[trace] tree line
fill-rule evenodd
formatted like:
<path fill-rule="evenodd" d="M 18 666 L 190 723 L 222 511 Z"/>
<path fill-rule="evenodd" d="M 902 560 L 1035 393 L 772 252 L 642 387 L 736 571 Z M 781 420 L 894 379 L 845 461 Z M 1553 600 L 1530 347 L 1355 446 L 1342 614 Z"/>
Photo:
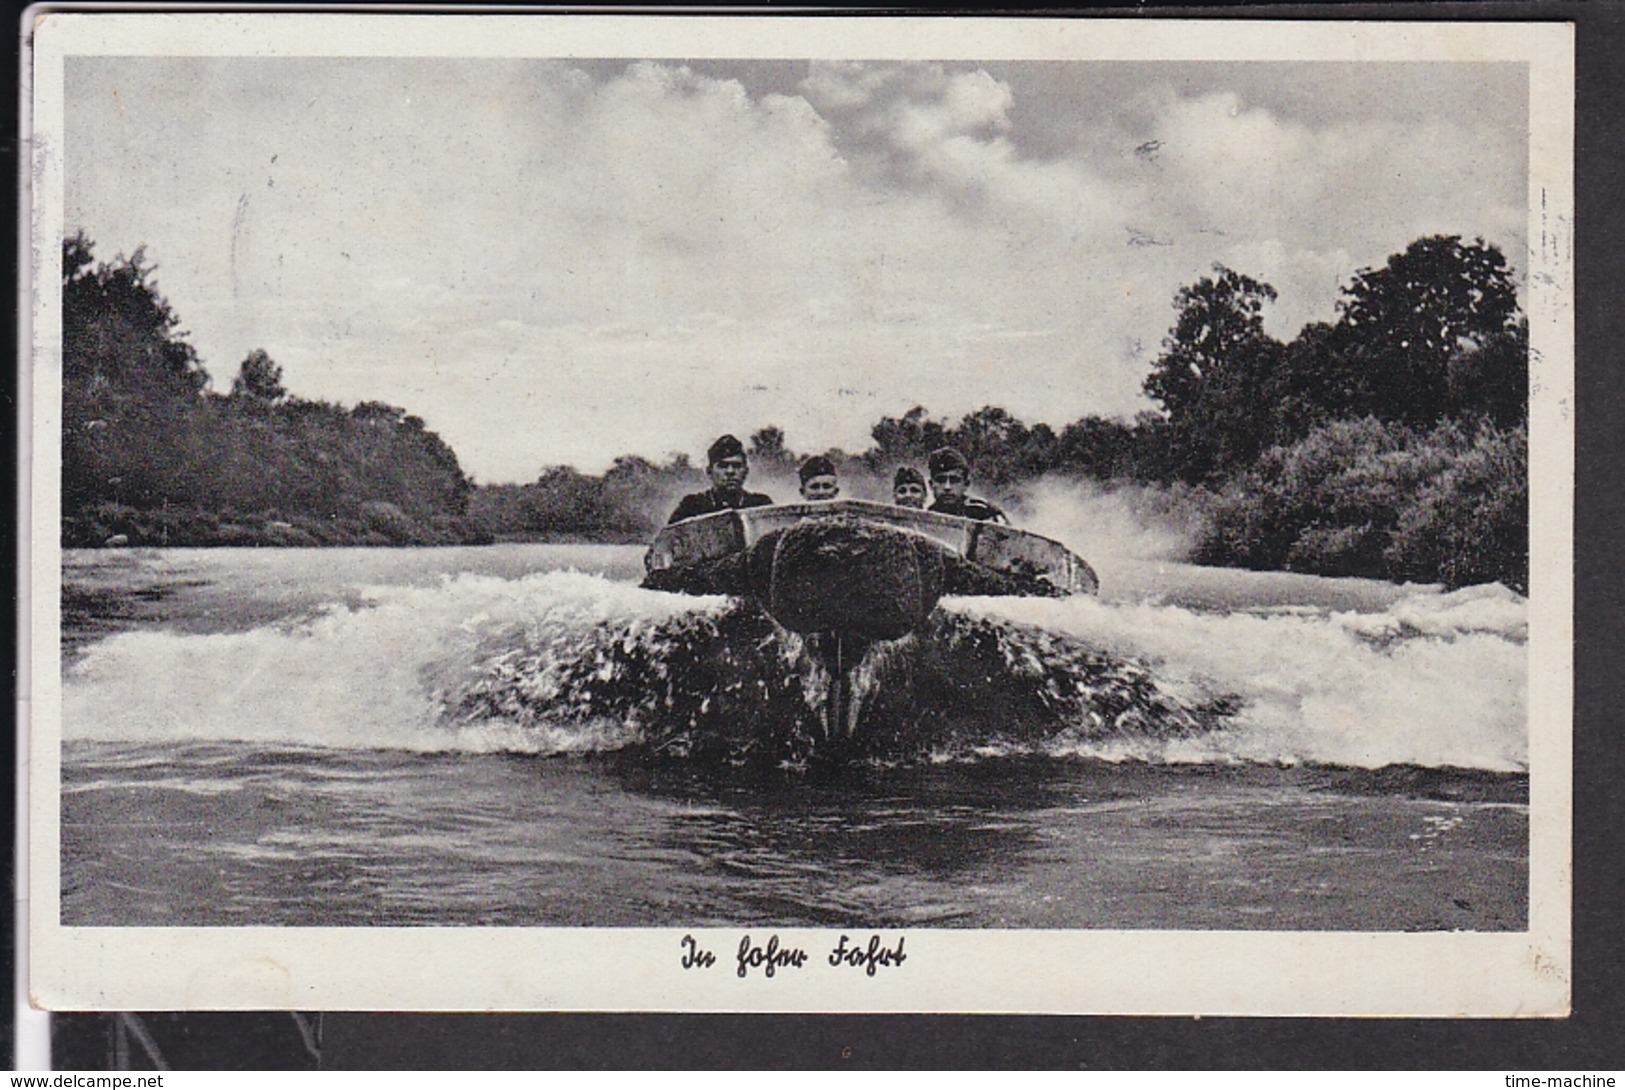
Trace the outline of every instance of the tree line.
<path fill-rule="evenodd" d="M 1174 321 L 1142 385 L 1154 408 L 1127 420 L 1090 415 L 1056 429 L 989 405 L 951 421 L 918 406 L 874 423 L 865 451 L 793 451 L 783 430 L 770 424 L 750 434 L 749 450 L 757 475 L 791 478 L 802 456 L 825 453 L 843 473 L 888 478 L 899 464 L 921 465 L 937 446 L 954 445 L 970 458 L 980 490 L 1008 503 L 1041 476 L 1156 487 L 1175 493 L 1203 515 L 1197 561 L 1262 568 L 1465 584 L 1495 579 L 1521 590 L 1527 587 L 1527 436 L 1528 334 L 1511 269 L 1495 245 L 1432 235 L 1351 278 L 1331 320 L 1311 322 L 1286 343 L 1267 334 L 1263 318 L 1275 288 L 1223 265 L 1176 292 Z M 679 494 L 705 486 L 704 470 L 682 453 L 661 462 L 623 455 L 602 475 L 551 465 L 531 483 L 473 486 L 448 445 L 405 409 L 372 400 L 348 407 L 289 394 L 279 366 L 261 349 L 247 353 L 226 394 L 217 394 L 141 252 L 97 263 L 90 240 L 79 233 L 63 246 L 63 535 L 65 544 L 431 544 L 512 539 L 646 540 Z"/>
<path fill-rule="evenodd" d="M 1046 476 L 1167 488 L 1203 514 L 1196 559 L 1204 563 L 1464 585 L 1497 580 L 1520 590 L 1527 588 L 1527 435 L 1528 331 L 1511 269 L 1496 246 L 1453 235 L 1417 239 L 1381 267 L 1360 270 L 1342 290 L 1334 320 L 1310 322 L 1288 343 L 1268 335 L 1262 318 L 1277 292 L 1269 285 L 1223 265 L 1176 292 L 1173 324 L 1144 381 L 1144 393 L 1158 407 L 1126 420 L 1090 415 L 1059 428 L 1025 422 L 991 405 L 951 422 L 919 406 L 874 424 L 868 450 L 792 451 L 782 429 L 768 425 L 750 435 L 749 452 L 756 471 L 788 478 L 804 455 L 830 456 L 840 471 L 888 476 L 898 464 L 922 465 L 931 449 L 950 444 L 967 454 L 981 489 L 1006 502 L 1019 500 L 1020 486 Z M 675 494 L 705 485 L 702 470 L 682 454 L 662 464 L 625 456 L 602 476 L 551 466 L 534 483 L 480 488 L 470 509 L 483 528 L 504 537 L 573 536 L 638 541 L 656 530 Z"/>
<path fill-rule="evenodd" d="M 485 539 L 466 515 L 473 484 L 461 471 L 455 453 L 420 419 L 395 406 L 372 400 L 350 407 L 292 396 L 283 386 L 281 368 L 261 349 L 245 357 L 226 395 L 209 390 L 209 376 L 170 305 L 159 292 L 143 250 L 110 262 L 97 262 L 90 239 L 80 232 L 63 244 L 62 506 L 65 545 L 117 544 L 436 544 Z"/>
<path fill-rule="evenodd" d="M 1335 322 L 1310 322 L 1290 343 L 1277 342 L 1262 330 L 1262 307 L 1276 297 L 1272 287 L 1222 267 L 1177 295 L 1178 318 L 1144 386 L 1164 410 L 1145 436 L 1163 454 L 1162 475 L 1211 489 L 1213 496 L 1196 559 L 1202 562 L 1462 585 L 1496 580 L 1524 592 L 1528 581 L 1527 453 L 1529 336 L 1511 269 L 1496 246 L 1455 236 L 1430 236 L 1415 241 L 1379 268 L 1361 270 L 1341 292 Z"/>

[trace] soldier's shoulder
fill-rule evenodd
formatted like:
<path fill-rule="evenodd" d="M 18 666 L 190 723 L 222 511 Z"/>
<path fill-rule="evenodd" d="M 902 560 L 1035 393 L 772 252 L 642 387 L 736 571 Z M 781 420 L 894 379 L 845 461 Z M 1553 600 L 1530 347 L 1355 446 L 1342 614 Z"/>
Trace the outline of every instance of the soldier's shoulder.
<path fill-rule="evenodd" d="M 710 513 L 714 508 L 708 492 L 690 493 L 682 497 L 667 522 L 675 522 L 701 514 Z"/>
<path fill-rule="evenodd" d="M 741 507 L 755 507 L 772 505 L 774 502 L 770 496 L 760 493 L 750 493 L 746 492 L 741 503 Z"/>

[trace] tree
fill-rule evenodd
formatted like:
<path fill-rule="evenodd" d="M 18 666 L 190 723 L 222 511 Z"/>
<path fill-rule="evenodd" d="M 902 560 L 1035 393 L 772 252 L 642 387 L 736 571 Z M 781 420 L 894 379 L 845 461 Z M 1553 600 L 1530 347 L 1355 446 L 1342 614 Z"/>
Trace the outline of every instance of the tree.
<path fill-rule="evenodd" d="M 751 463 L 766 472 L 789 472 L 794 470 L 798 460 L 795 454 L 786 447 L 786 435 L 781 427 L 770 425 L 751 433 L 749 453 Z"/>
<path fill-rule="evenodd" d="M 279 403 L 287 397 L 287 392 L 282 383 L 282 370 L 263 349 L 255 349 L 241 363 L 238 375 L 234 378 L 230 396 L 234 399 L 247 399 L 267 405 Z"/>
<path fill-rule="evenodd" d="M 353 419 L 377 426 L 402 426 L 406 419 L 406 410 L 377 400 L 368 400 L 359 403 L 350 410 L 350 414 Z"/>
<path fill-rule="evenodd" d="M 948 440 L 946 424 L 930 418 L 923 406 L 914 406 L 900 418 L 884 417 L 872 427 L 870 434 L 874 442 L 873 450 L 867 458 L 873 468 L 887 472 L 896 464 L 922 462 L 930 451 L 946 444 Z"/>
<path fill-rule="evenodd" d="M 77 281 L 93 261 L 93 243 L 82 230 L 63 242 L 63 281 L 65 285 Z"/>
<path fill-rule="evenodd" d="M 355 525 L 337 534 L 365 532 L 369 511 L 394 510 L 396 537 L 442 541 L 456 536 L 450 522 L 465 513 L 471 486 L 452 451 L 420 418 L 380 402 L 365 402 L 354 409 L 294 398 L 282 387 L 281 370 L 262 349 L 244 359 L 229 396 L 204 395 L 208 378 L 169 304 L 158 291 L 142 250 L 110 263 L 95 263 L 92 242 L 81 233 L 63 241 L 63 416 L 62 449 L 64 537 L 97 545 L 115 531 L 146 541 L 164 541 L 177 511 L 189 512 L 191 543 L 213 544 L 206 526 L 240 518 L 281 521 L 304 516 L 323 529 L 349 519 Z"/>
<path fill-rule="evenodd" d="M 1051 428 L 1043 423 L 1031 427 L 1001 407 L 985 406 L 962 418 L 957 426 L 943 434 L 938 445 L 952 445 L 966 455 L 977 478 L 991 484 L 1005 484 L 1013 481 L 1033 479 L 1054 467 L 1059 456 L 1058 440 Z"/>
<path fill-rule="evenodd" d="M 1282 346 L 1262 330 L 1263 307 L 1277 298 L 1274 288 L 1221 265 L 1214 265 L 1214 274 L 1179 290 L 1173 302 L 1179 314 L 1144 385 L 1145 393 L 1162 406 L 1170 426 L 1169 438 L 1179 474 L 1192 482 L 1220 477 L 1252 461 L 1268 442 L 1274 428 L 1273 409 L 1268 393 L 1281 360 Z"/>
<path fill-rule="evenodd" d="M 141 387 L 158 396 L 194 397 L 208 384 L 208 375 L 179 325 L 179 320 L 151 277 L 157 267 L 146 263 L 144 248 L 139 248 L 129 257 L 93 266 L 93 243 L 81 231 L 63 242 L 63 323 L 64 381 L 97 388 L 118 385 Z"/>
<path fill-rule="evenodd" d="M 970 462 L 977 477 L 986 480 L 1000 481 L 1008 479 L 1011 457 L 1025 437 L 1026 426 L 1005 409 L 992 406 L 985 406 L 964 416 L 947 437 L 948 443 L 960 450 Z"/>
<path fill-rule="evenodd" d="M 779 460 L 788 457 L 785 444 L 785 434 L 782 428 L 770 425 L 752 433 L 750 451 L 751 457 L 773 460 Z"/>
<path fill-rule="evenodd" d="M 191 486 L 181 453 L 202 443 L 202 391 L 209 380 L 169 304 L 158 291 L 143 249 L 109 263 L 95 263 L 92 242 L 82 231 L 63 241 L 62 324 L 63 378 L 62 482 L 64 512 L 101 500 L 140 505 L 166 504 Z"/>
<path fill-rule="evenodd" d="M 1513 428 L 1528 422 L 1529 347 L 1527 320 L 1520 320 L 1513 330 L 1495 333 L 1484 341 L 1452 356 L 1447 367 L 1448 409 L 1453 416 L 1485 418 L 1502 428 Z"/>
<path fill-rule="evenodd" d="M 1065 426 L 1057 440 L 1056 465 L 1064 470 L 1103 481 L 1134 477 L 1137 469 L 1136 448 L 1139 435 L 1135 427 L 1122 421 L 1091 415 Z"/>
<path fill-rule="evenodd" d="M 1370 414 L 1361 410 L 1371 402 L 1369 386 L 1361 369 L 1350 365 L 1346 345 L 1340 345 L 1336 326 L 1327 322 L 1311 322 L 1284 348 L 1281 362 L 1268 391 L 1274 405 L 1273 445 L 1288 445 L 1302 438 L 1321 424 L 1334 420 Z"/>
<path fill-rule="evenodd" d="M 1518 323 L 1516 289 L 1510 269 L 1499 249 L 1479 239 L 1465 245 L 1459 236 L 1435 235 L 1416 240 L 1379 269 L 1362 269 L 1343 292 L 1335 348 L 1345 368 L 1353 372 L 1364 403 L 1353 407 L 1354 412 L 1427 426 L 1445 417 L 1450 407 L 1450 362 L 1457 355 L 1483 348 L 1499 337 L 1515 335 Z"/>

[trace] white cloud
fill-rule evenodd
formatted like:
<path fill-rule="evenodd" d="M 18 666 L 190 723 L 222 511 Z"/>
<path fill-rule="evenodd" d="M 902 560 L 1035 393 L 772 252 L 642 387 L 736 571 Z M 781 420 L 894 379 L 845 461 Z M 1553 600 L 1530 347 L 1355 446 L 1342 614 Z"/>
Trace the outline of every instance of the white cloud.
<path fill-rule="evenodd" d="M 991 403 L 1058 426 L 1089 412 L 1129 413 L 1142 405 L 1138 386 L 1172 318 L 1172 294 L 1220 261 L 1275 284 L 1282 296 L 1271 328 L 1288 337 L 1303 320 L 1330 316 L 1338 284 L 1425 232 L 1485 233 L 1517 261 L 1522 245 L 1520 134 L 1512 119 L 1472 116 L 1391 120 L 1378 100 L 1315 121 L 1288 117 L 1221 87 L 1184 96 L 1138 79 L 1090 120 L 1092 139 L 1041 157 L 1022 152 L 1018 94 L 1056 77 L 1040 65 L 1009 81 L 972 66 L 812 64 L 797 94 L 750 92 L 743 83 L 654 62 L 586 72 L 556 61 L 227 61 L 103 59 L 70 69 L 69 228 L 85 227 L 104 258 L 146 242 L 166 292 L 220 382 L 253 347 L 266 347 L 301 396 L 395 401 L 426 418 L 481 480 L 527 479 L 549 462 L 600 468 L 619 452 L 698 454 L 713 434 L 779 423 L 797 448 L 862 447 L 874 420 L 921 403 L 944 415 Z M 1099 135 L 1147 118 L 1153 151 L 1100 157 Z"/>

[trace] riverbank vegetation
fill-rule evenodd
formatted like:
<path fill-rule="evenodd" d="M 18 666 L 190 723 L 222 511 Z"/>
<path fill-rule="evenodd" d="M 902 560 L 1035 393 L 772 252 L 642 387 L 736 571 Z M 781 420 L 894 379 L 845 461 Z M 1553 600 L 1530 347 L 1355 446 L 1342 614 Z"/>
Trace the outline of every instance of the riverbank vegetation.
<path fill-rule="evenodd" d="M 986 406 L 955 421 L 933 417 L 923 406 L 876 422 L 867 451 L 792 451 L 779 427 L 759 428 L 748 443 L 755 479 L 791 481 L 800 456 L 829 455 L 844 479 L 869 475 L 884 480 L 901 464 L 923 465 L 930 450 L 953 444 L 969 457 L 980 491 L 1019 510 L 1025 488 L 1038 480 L 1086 481 L 1102 489 L 1154 489 L 1200 523 L 1193 560 L 1209 564 L 1462 585 L 1490 580 L 1527 590 L 1527 433 L 1528 327 L 1518 308 L 1513 274 L 1496 246 L 1437 235 L 1417 240 L 1378 269 L 1362 270 L 1344 290 L 1333 321 L 1310 322 L 1288 343 L 1267 335 L 1262 315 L 1277 294 L 1271 286 L 1223 266 L 1176 293 L 1174 323 L 1143 384 L 1157 407 L 1129 421 L 1089 416 L 1059 428 L 1024 422 L 1000 407 Z M 706 485 L 700 469 L 681 455 L 664 464 L 623 457 L 602 477 L 555 466 L 530 484 L 479 488 L 470 509 L 477 522 L 501 537 L 581 536 L 640 541 L 653 532 L 679 493 Z"/>
<path fill-rule="evenodd" d="M 156 284 L 143 252 L 109 262 L 96 262 L 91 241 L 80 234 L 63 246 L 62 534 L 66 546 L 148 545 L 444 544 L 488 539 L 465 515 L 472 486 L 450 448 L 417 417 L 375 400 L 349 407 L 296 397 L 283 388 L 281 368 L 262 350 L 251 351 L 243 360 L 227 394 L 211 392 L 208 374 Z"/>
<path fill-rule="evenodd" d="M 1019 510 L 1024 492 L 1041 479 L 1160 494 L 1200 522 L 1193 559 L 1204 563 L 1462 585 L 1493 580 L 1527 590 L 1527 435 L 1528 335 L 1511 270 L 1495 245 L 1434 235 L 1353 276 L 1329 320 L 1312 322 L 1286 343 L 1267 334 L 1263 314 L 1277 296 L 1272 286 L 1221 265 L 1175 294 L 1174 322 L 1142 385 L 1154 408 L 1128 420 L 1089 416 L 1055 429 L 989 405 L 952 422 L 919 407 L 874 423 L 866 451 L 793 451 L 783 430 L 765 425 L 749 435 L 754 480 L 790 482 L 801 456 L 824 452 L 847 480 L 886 481 L 900 464 L 920 465 L 936 446 L 956 445 L 974 465 L 978 490 Z M 414 415 L 375 401 L 348 408 L 296 398 L 282 388 L 280 368 L 261 351 L 244 358 L 228 394 L 215 394 L 142 256 L 94 265 L 89 241 L 78 235 L 64 247 L 64 540 L 66 544 L 427 544 L 498 540 L 645 540 L 681 493 L 705 487 L 703 470 L 682 453 L 662 462 L 624 455 L 601 475 L 554 465 L 528 483 L 472 486 L 451 450 Z"/>

